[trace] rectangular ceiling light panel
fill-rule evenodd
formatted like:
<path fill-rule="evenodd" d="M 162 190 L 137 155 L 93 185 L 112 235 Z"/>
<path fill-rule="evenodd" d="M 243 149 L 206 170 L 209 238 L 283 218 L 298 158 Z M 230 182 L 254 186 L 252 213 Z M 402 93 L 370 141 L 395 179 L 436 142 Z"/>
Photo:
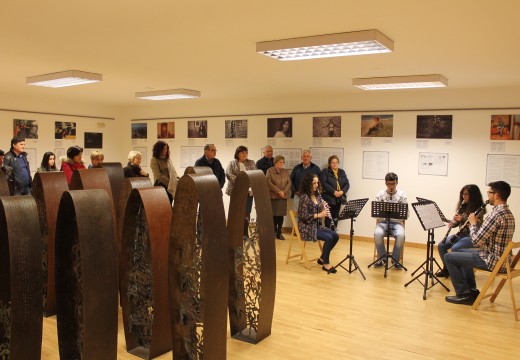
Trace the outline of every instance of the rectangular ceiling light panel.
<path fill-rule="evenodd" d="M 201 94 L 199 91 L 186 89 L 173 89 L 171 90 L 150 91 L 146 92 L 136 92 L 135 97 L 140 99 L 149 100 L 170 100 L 192 98 L 200 98 Z"/>
<path fill-rule="evenodd" d="M 257 43 L 256 48 L 258 53 L 283 61 L 299 60 L 334 57 L 383 53 L 392 52 L 394 47 L 393 41 L 377 30 L 360 31 L 298 38 L 261 42 Z"/>
<path fill-rule="evenodd" d="M 48 87 L 56 88 L 69 86 L 80 85 L 102 81 L 102 74 L 91 73 L 82 71 L 70 70 L 66 71 L 48 74 L 30 77 L 26 78 L 26 84 L 28 85 Z"/>
<path fill-rule="evenodd" d="M 405 76 L 389 77 L 373 78 L 353 79 L 353 85 L 364 90 L 381 90 L 404 89 L 429 88 L 448 87 L 448 80 L 442 76 L 437 74 L 435 75 L 423 75 Z"/>

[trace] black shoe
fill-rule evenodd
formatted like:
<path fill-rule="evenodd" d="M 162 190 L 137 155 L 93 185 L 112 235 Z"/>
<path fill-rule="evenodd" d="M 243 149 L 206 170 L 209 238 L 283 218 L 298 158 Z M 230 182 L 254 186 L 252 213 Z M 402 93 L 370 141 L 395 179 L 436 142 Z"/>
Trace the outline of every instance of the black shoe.
<path fill-rule="evenodd" d="M 375 269 L 376 268 L 385 267 L 386 263 L 384 260 L 380 260 L 378 261 L 374 264 Z"/>
<path fill-rule="evenodd" d="M 471 291 L 470 289 L 471 295 L 472 297 L 473 295 L 474 300 L 476 300 L 480 294 L 480 291 L 477 289 L 472 289 Z"/>
<path fill-rule="evenodd" d="M 317 259 L 317 263 L 320 265 L 323 265 L 324 264 L 322 260 L 321 259 Z"/>
<path fill-rule="evenodd" d="M 464 294 L 452 296 L 446 296 L 445 299 L 448 302 L 456 304 L 472 305 L 475 299 L 471 293 L 466 293 L 468 294 Z"/>
<path fill-rule="evenodd" d="M 440 270 L 435 273 L 435 276 L 439 277 L 443 277 L 447 278 L 449 277 L 449 273 L 447 269 L 445 268 L 444 268 Z"/>
<path fill-rule="evenodd" d="M 285 240 L 285 237 L 280 233 L 279 233 L 276 235 L 277 239 L 281 240 Z"/>
<path fill-rule="evenodd" d="M 397 263 L 396 263 L 393 265 L 395 270 L 403 270 L 403 266 L 401 264 Z"/>
<path fill-rule="evenodd" d="M 329 269 L 328 269 L 323 266 L 322 269 L 323 271 L 327 271 L 327 273 L 332 274 L 337 273 L 337 270 L 333 267 L 332 267 Z"/>

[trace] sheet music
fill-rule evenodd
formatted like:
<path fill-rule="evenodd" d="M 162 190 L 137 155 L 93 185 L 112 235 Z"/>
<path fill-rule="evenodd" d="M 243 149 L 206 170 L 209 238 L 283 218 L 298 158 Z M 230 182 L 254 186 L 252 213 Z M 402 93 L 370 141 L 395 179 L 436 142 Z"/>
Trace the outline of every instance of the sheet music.
<path fill-rule="evenodd" d="M 432 203 L 419 203 L 415 208 L 417 214 L 422 222 L 424 228 L 429 229 L 436 228 L 444 226 L 444 224 L 434 204 Z"/>

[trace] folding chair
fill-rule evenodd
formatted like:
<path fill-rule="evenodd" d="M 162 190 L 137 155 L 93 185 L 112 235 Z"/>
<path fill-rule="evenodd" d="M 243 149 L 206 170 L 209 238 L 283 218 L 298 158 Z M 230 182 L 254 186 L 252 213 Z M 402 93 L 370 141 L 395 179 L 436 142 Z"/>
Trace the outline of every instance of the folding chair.
<path fill-rule="evenodd" d="M 300 233 L 298 228 L 297 219 L 297 213 L 290 209 L 289 213 L 293 224 L 287 257 L 286 260 L 287 265 L 290 259 L 296 257 L 300 257 L 300 261 L 303 259 L 308 270 L 310 270 L 312 266 L 311 263 L 317 260 L 318 258 L 309 259 L 307 255 L 306 248 L 306 244 L 313 241 L 306 241 L 301 239 Z M 299 244 L 301 252 L 291 255 L 291 251 L 293 242 L 296 239 Z M 322 244 L 318 239 L 317 243 L 319 248 L 320 254 L 322 253 Z"/>
<path fill-rule="evenodd" d="M 520 310 L 517 306 L 514 294 L 514 291 L 512 283 L 512 279 L 520 275 L 520 269 L 514 269 L 520 260 L 520 252 L 517 253 L 510 266 L 507 260 L 508 256 L 512 251 L 514 249 L 520 249 L 520 242 L 511 242 L 508 245 L 485 283 L 480 294 L 472 305 L 472 309 L 476 310 L 482 300 L 489 297 L 491 302 L 494 302 L 496 298 L 507 281 L 509 285 L 512 304 L 512 309 L 516 321 L 519 321 L 518 314 Z M 488 294 L 487 293 L 495 278 L 499 278 L 500 282 L 492 293 Z M 506 266 L 506 273 L 498 273 L 504 262 Z"/>

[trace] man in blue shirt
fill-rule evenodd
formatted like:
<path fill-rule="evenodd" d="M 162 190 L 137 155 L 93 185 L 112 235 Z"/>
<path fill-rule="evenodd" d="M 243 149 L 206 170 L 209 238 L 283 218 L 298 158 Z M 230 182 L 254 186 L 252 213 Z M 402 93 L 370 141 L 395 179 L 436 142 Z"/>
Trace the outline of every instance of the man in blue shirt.
<path fill-rule="evenodd" d="M 11 141 L 11 150 L 4 155 L 4 164 L 11 167 L 13 170 L 15 181 L 14 195 L 31 195 L 31 189 L 32 179 L 29 164 L 25 150 L 25 138 L 13 138 Z"/>

